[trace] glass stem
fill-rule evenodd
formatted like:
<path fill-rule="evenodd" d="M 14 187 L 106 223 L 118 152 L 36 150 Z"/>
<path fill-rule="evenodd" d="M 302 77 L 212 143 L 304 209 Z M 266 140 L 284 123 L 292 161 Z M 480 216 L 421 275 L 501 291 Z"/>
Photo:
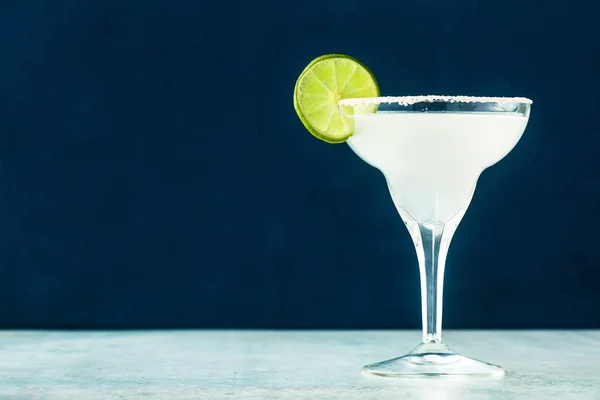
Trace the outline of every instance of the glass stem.
<path fill-rule="evenodd" d="M 428 343 L 434 342 L 435 343 L 441 342 L 442 324 L 443 284 L 445 264 L 449 241 L 445 240 L 445 223 L 434 222 L 432 223 L 418 224 L 420 236 L 420 246 L 416 246 L 420 272 L 422 312 L 423 342 Z"/>
<path fill-rule="evenodd" d="M 442 338 L 441 334 L 442 328 L 443 282 L 446 259 L 451 240 L 470 203 L 473 193 L 464 206 L 458 213 L 446 222 L 437 221 L 433 222 L 419 222 L 408 213 L 397 199 L 390 186 L 390 192 L 395 205 L 413 240 L 418 260 L 420 272 L 422 309 L 423 343 L 440 343 Z"/>

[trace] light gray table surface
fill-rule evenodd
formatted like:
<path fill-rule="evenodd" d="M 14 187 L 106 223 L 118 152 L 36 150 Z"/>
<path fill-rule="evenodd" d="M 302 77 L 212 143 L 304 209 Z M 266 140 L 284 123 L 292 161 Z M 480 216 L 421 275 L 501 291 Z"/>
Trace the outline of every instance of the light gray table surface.
<path fill-rule="evenodd" d="M 503 380 L 400 379 L 371 377 L 361 374 L 362 365 L 402 355 L 416 345 L 420 336 L 419 331 L 137 331 L 85 332 L 29 331 L 0 331 L 0 399 L 103 399 L 286 399 L 432 399 L 436 400 L 503 399 L 600 399 L 600 331 L 446 331 L 444 340 L 462 354 L 505 366 L 508 372 Z"/>

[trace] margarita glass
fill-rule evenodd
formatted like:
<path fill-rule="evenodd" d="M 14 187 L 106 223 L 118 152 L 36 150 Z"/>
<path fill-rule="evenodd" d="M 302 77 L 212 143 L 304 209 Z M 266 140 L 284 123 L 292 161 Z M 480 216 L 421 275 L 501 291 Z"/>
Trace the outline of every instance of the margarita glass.
<path fill-rule="evenodd" d="M 363 370 L 369 373 L 386 376 L 503 376 L 505 371 L 501 367 L 466 357 L 455 352 L 442 341 L 442 305 L 444 268 L 450 240 L 470 204 L 480 172 L 504 158 L 514 147 L 524 132 L 530 113 L 531 100 L 522 98 L 451 96 L 410 96 L 406 97 L 380 97 L 343 99 L 339 101 L 339 113 L 353 126 L 354 134 L 346 141 L 351 149 L 364 161 L 377 168 L 384 174 L 393 201 L 412 238 L 416 250 L 420 272 L 423 334 L 422 342 L 407 355 L 365 366 Z"/>

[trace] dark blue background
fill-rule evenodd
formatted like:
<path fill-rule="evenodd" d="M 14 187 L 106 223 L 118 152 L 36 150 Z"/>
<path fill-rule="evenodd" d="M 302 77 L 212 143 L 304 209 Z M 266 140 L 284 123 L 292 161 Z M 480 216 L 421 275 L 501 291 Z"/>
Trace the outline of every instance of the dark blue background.
<path fill-rule="evenodd" d="M 352 328 L 420 327 L 418 270 L 412 243 L 390 200 L 382 175 L 357 158 L 345 145 L 329 146 L 311 137 L 298 121 L 292 106 L 293 86 L 300 71 L 318 54 L 346 52 L 364 61 L 375 72 L 384 94 L 452 94 L 526 96 L 534 100 L 530 122 L 523 139 L 505 160 L 482 175 L 473 202 L 453 241 L 446 266 L 445 328 L 600 327 L 600 178 L 600 136 L 598 117 L 600 85 L 600 6 L 595 1 L 541 2 L 354 0 L 244 1 L 2 0 L 0 12 L 0 327 L 87 328 L 207 327 Z"/>

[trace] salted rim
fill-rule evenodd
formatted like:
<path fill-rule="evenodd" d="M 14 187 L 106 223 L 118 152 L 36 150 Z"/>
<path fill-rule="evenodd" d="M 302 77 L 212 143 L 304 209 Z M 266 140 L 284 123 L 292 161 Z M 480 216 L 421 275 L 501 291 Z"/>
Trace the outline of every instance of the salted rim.
<path fill-rule="evenodd" d="M 467 96 L 427 95 L 420 95 L 416 96 L 389 96 L 366 98 L 357 98 L 341 99 L 339 102 L 340 105 L 349 106 L 372 105 L 378 105 L 384 103 L 396 103 L 402 106 L 412 105 L 423 102 L 438 102 L 461 103 L 496 103 L 500 104 L 513 103 L 532 104 L 532 100 L 522 97 L 489 97 Z"/>

